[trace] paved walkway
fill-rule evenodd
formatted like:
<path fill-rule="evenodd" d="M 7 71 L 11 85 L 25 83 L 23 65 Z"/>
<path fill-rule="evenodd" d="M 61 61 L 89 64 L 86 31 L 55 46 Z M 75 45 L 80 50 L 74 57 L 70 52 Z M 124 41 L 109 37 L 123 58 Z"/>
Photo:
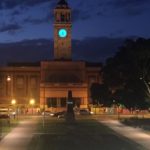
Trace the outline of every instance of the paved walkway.
<path fill-rule="evenodd" d="M 14 128 L 9 134 L 4 137 L 0 143 L 0 150 L 26 150 L 27 148 L 27 146 L 31 140 L 31 139 L 33 135 L 35 123 L 37 122 L 37 120 L 35 117 L 33 120 L 29 119 L 22 121 L 21 122 L 18 126 L 19 127 Z"/>
<path fill-rule="evenodd" d="M 116 132 L 131 140 L 136 142 L 137 143 L 141 145 L 148 150 L 150 150 L 150 135 L 144 131 L 145 130 L 139 128 L 135 128 L 124 125 L 117 120 L 98 120 L 102 123 L 112 129 Z"/>
<path fill-rule="evenodd" d="M 37 123 L 38 119 L 34 117 L 32 118 L 34 119 L 27 119 L 24 121 L 23 121 L 6 136 L 5 137 L 0 143 L 0 150 L 27 150 L 28 145 L 32 138 L 35 131 L 35 124 Z M 150 135 L 146 134 L 142 129 L 136 128 L 131 127 L 123 125 L 123 124 L 116 120 L 101 120 L 99 119 L 100 122 L 114 130 L 116 132 L 139 144 L 146 148 L 148 150 L 150 150 Z"/>

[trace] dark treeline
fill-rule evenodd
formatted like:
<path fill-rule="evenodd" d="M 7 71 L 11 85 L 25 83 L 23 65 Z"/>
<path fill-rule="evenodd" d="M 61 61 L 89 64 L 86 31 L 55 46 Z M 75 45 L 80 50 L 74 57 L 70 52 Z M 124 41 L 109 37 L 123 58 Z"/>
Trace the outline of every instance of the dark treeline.
<path fill-rule="evenodd" d="M 137 38 L 136 40 L 128 39 L 125 42 L 118 50 L 114 57 L 108 58 L 102 70 L 103 78 L 103 83 L 102 85 L 96 84 L 96 83 L 91 86 L 91 94 L 93 101 L 94 104 L 102 104 L 106 106 L 110 106 L 114 103 L 123 105 L 127 108 L 146 109 L 150 107 L 150 39 Z"/>

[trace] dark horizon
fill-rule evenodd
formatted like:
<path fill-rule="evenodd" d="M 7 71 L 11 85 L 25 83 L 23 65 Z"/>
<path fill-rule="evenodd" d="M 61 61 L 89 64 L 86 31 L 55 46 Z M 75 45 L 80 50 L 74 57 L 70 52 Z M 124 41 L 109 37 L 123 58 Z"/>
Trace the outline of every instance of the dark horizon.
<path fill-rule="evenodd" d="M 24 40 L 19 42 L 7 43 L 0 43 L 0 48 L 1 52 L 0 59 L 0 63 L 1 65 L 5 65 L 9 62 L 35 62 L 45 60 L 52 60 L 53 58 L 53 39 L 49 40 L 50 39 L 34 39 L 32 40 Z M 81 60 L 93 62 L 105 62 L 105 60 L 109 57 L 113 56 L 118 49 L 123 43 L 126 40 L 123 38 L 116 38 L 112 39 L 107 37 L 100 37 L 98 38 L 86 38 L 83 40 L 72 40 L 72 59 L 75 60 Z"/>

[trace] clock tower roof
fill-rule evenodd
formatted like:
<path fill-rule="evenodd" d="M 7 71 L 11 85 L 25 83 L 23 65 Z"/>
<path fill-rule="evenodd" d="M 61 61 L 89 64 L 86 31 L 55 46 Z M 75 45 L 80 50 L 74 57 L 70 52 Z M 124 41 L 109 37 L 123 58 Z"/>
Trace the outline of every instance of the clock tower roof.
<path fill-rule="evenodd" d="M 59 2 L 57 4 L 57 8 L 64 8 L 64 7 L 68 8 L 68 2 L 67 4 L 66 0 L 59 0 Z"/>

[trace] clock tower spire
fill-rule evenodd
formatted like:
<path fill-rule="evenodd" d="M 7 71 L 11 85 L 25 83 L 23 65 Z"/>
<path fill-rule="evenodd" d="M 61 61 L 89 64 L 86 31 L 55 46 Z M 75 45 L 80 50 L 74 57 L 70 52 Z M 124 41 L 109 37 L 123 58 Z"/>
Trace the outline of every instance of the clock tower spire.
<path fill-rule="evenodd" d="M 70 9 L 66 0 L 59 0 L 55 9 L 54 10 L 54 17 L 55 15 L 54 24 L 54 59 L 57 60 L 62 60 L 60 59 L 67 60 L 71 60 L 71 29 L 72 25 L 71 20 L 71 9 Z"/>

